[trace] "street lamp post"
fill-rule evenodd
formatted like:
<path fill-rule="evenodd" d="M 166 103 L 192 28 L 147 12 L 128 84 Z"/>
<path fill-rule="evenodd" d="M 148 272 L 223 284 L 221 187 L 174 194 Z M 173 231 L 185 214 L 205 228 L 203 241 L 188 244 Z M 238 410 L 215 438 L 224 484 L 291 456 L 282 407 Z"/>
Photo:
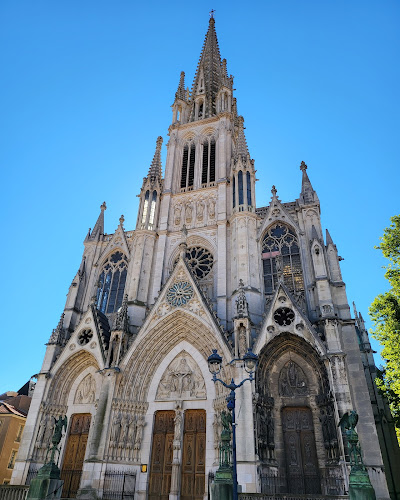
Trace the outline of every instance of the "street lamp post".
<path fill-rule="evenodd" d="M 242 359 L 235 359 L 232 361 L 243 361 L 245 369 L 249 376 L 241 381 L 239 384 L 235 384 L 233 377 L 228 385 L 222 380 L 216 377 L 221 372 L 222 358 L 214 348 L 212 353 L 208 358 L 208 364 L 210 373 L 213 375 L 212 379 L 214 383 L 219 382 L 226 388 L 230 389 L 230 392 L 226 399 L 228 409 L 231 413 L 232 417 L 232 465 L 233 472 L 232 476 L 233 482 L 233 500 L 238 500 L 237 468 L 236 447 L 236 433 L 235 410 L 235 391 L 247 381 L 254 381 L 254 373 L 258 360 L 258 356 L 249 349 Z"/>

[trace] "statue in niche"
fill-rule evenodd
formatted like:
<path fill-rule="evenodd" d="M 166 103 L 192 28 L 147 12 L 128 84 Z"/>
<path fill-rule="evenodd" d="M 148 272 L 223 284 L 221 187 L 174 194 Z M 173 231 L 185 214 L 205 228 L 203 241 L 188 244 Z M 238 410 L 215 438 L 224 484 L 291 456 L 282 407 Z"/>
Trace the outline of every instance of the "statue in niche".
<path fill-rule="evenodd" d="M 192 208 L 191 203 L 187 203 L 185 209 L 185 216 L 186 222 L 190 223 L 192 220 Z"/>
<path fill-rule="evenodd" d="M 206 393 L 204 380 L 200 371 L 193 359 L 188 356 L 183 354 L 174 360 L 168 367 L 160 381 L 157 392 L 156 399 L 189 399 L 205 397 Z"/>
<path fill-rule="evenodd" d="M 182 421 L 183 419 L 181 410 L 177 410 L 174 419 L 174 439 L 176 440 L 180 440 L 181 438 Z"/>
<path fill-rule="evenodd" d="M 134 446 L 133 460 L 138 462 L 140 458 L 140 453 L 142 438 L 143 433 L 143 429 L 145 425 L 145 421 L 143 416 L 139 416 L 137 420 L 136 431 L 135 441 Z"/>
<path fill-rule="evenodd" d="M 197 217 L 198 220 L 203 220 L 204 212 L 204 202 L 201 200 L 199 200 L 196 205 Z"/>
<path fill-rule="evenodd" d="M 243 325 L 242 325 L 239 328 L 239 335 L 238 333 L 239 341 L 239 352 L 242 357 L 247 351 L 246 329 Z"/>
<path fill-rule="evenodd" d="M 215 200 L 212 198 L 209 202 L 209 208 L 208 213 L 211 219 L 215 217 Z"/>
<path fill-rule="evenodd" d="M 287 396 L 291 397 L 296 396 L 303 396 L 308 394 L 308 388 L 307 379 L 302 369 L 294 362 L 291 359 L 282 369 L 279 378 L 279 394 L 282 396 Z"/>
<path fill-rule="evenodd" d="M 120 412 L 116 412 L 113 419 L 111 431 L 111 435 L 110 442 L 111 446 L 112 446 L 116 447 L 119 441 L 119 439 L 121 428 L 122 417 Z"/>
<path fill-rule="evenodd" d="M 78 404 L 92 404 L 95 400 L 95 396 L 96 384 L 94 379 L 92 375 L 88 374 L 81 382 L 78 387 L 76 393 L 75 400 L 74 402 Z"/>
<path fill-rule="evenodd" d="M 321 410 L 320 423 L 321 421 L 323 436 L 324 444 L 329 460 L 336 461 L 338 454 L 338 442 L 335 422 L 333 409 L 331 405 L 329 405 Z"/>
<path fill-rule="evenodd" d="M 179 203 L 175 206 L 174 213 L 174 221 L 175 225 L 180 225 L 181 221 L 181 215 L 182 207 Z"/>

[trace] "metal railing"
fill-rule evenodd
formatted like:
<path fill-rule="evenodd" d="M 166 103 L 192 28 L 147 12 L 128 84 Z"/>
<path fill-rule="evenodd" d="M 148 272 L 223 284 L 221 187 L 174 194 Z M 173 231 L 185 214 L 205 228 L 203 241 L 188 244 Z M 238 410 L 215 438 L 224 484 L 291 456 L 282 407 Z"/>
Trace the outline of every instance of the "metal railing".
<path fill-rule="evenodd" d="M 105 472 L 103 492 L 102 500 L 133 500 L 135 491 L 136 481 L 136 472 L 134 471 L 129 472 L 118 470 L 109 469 Z"/>
<path fill-rule="evenodd" d="M 0 485 L 0 500 L 25 500 L 28 493 L 29 487 L 24 485 Z"/>
<path fill-rule="evenodd" d="M 345 489 L 345 484 L 343 478 L 338 476 L 331 476 L 327 474 L 322 474 L 321 476 L 313 475 L 301 475 L 291 474 L 287 476 L 283 474 L 269 473 L 271 474 L 261 474 L 260 478 L 261 482 L 261 493 L 267 495 L 284 495 L 295 496 L 300 495 L 315 496 L 343 496 L 346 494 Z"/>

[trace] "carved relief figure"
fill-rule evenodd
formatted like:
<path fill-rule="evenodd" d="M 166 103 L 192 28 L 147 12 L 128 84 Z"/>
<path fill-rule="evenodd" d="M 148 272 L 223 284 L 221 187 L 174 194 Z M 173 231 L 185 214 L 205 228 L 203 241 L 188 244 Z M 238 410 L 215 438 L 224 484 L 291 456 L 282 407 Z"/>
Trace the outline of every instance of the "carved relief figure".
<path fill-rule="evenodd" d="M 303 396 L 308 394 L 308 388 L 307 379 L 302 369 L 293 361 L 289 361 L 282 369 L 280 374 L 279 381 L 279 394 L 282 396 Z"/>
<path fill-rule="evenodd" d="M 189 399 L 205 397 L 205 384 L 201 373 L 197 365 L 192 358 L 185 353 L 182 353 L 169 365 L 160 381 L 156 396 L 157 399 Z"/>
<path fill-rule="evenodd" d="M 96 383 L 92 375 L 88 374 L 81 382 L 78 387 L 76 393 L 74 403 L 81 404 L 89 404 L 94 402 L 95 400 Z"/>
<path fill-rule="evenodd" d="M 246 330 L 244 326 L 240 326 L 239 329 L 239 352 L 242 357 L 247 351 L 247 345 L 246 334 Z"/>

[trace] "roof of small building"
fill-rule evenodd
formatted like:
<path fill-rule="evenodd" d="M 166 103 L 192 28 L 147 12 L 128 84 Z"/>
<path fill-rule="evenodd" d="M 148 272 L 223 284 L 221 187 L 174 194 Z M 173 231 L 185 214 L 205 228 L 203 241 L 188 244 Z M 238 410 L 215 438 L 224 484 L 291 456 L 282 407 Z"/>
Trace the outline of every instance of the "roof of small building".
<path fill-rule="evenodd" d="M 9 404 L 4 401 L 0 401 L 0 414 L 13 414 L 22 417 L 26 418 L 27 414 L 27 413 L 20 410 Z"/>

